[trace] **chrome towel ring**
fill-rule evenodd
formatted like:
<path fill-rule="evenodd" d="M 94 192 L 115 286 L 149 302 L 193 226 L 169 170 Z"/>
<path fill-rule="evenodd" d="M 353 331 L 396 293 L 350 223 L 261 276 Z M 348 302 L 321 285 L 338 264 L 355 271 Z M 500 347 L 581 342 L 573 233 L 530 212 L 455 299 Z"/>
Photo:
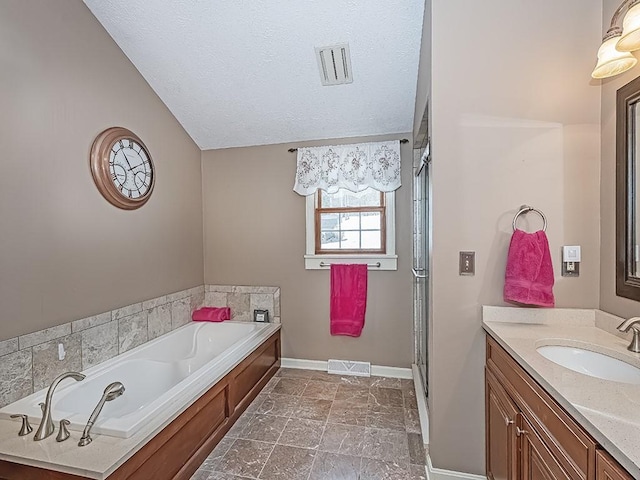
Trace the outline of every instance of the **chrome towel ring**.
<path fill-rule="evenodd" d="M 543 221 L 543 226 L 542 230 L 546 232 L 547 224 L 547 220 L 544 214 L 539 210 L 527 205 L 522 205 L 519 210 L 514 217 L 512 224 L 513 230 L 516 231 L 516 223 L 519 216 L 523 214 L 527 213 L 531 211 L 535 212 L 540 215 Z"/>

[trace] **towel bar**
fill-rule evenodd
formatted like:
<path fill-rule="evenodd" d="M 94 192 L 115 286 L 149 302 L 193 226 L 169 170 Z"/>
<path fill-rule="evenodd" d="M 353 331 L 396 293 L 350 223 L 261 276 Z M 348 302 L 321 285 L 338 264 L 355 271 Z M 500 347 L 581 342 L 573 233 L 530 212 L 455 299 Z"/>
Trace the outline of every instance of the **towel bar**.
<path fill-rule="evenodd" d="M 376 263 L 367 264 L 368 267 L 374 267 L 378 268 L 381 267 L 381 263 L 380 262 L 376 262 Z M 331 263 L 326 263 L 323 261 L 322 260 L 319 264 L 320 267 L 328 267 L 332 265 Z"/>
<path fill-rule="evenodd" d="M 531 211 L 535 212 L 540 215 L 543 221 L 543 226 L 542 230 L 546 232 L 547 224 L 547 220 L 545 215 L 539 210 L 527 205 L 522 205 L 519 210 L 514 217 L 512 224 L 512 227 L 515 232 L 516 228 L 516 223 L 519 216 L 523 214 L 527 213 Z"/>

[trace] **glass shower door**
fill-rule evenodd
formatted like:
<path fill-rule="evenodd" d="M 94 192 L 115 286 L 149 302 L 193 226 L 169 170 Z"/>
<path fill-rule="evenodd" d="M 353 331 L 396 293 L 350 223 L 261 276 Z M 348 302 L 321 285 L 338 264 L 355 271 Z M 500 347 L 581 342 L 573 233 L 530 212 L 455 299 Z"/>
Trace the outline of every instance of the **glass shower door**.
<path fill-rule="evenodd" d="M 428 324 L 429 300 L 429 250 L 430 226 L 429 217 L 430 213 L 429 204 L 429 148 L 428 143 L 423 148 L 414 150 L 414 179 L 413 183 L 414 217 L 414 252 L 413 257 L 414 313 L 416 361 L 425 391 L 426 396 L 428 392 Z"/>

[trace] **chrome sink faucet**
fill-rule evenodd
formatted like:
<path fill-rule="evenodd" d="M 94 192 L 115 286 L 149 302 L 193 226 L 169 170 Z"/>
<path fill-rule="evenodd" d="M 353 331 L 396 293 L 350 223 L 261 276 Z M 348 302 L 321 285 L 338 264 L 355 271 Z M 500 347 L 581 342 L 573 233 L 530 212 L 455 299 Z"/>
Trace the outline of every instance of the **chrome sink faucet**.
<path fill-rule="evenodd" d="M 47 392 L 45 402 L 42 408 L 42 419 L 38 429 L 34 437 L 34 441 L 39 441 L 44 439 L 54 433 L 55 427 L 51 415 L 51 409 L 53 393 L 58 384 L 63 380 L 70 377 L 77 381 L 85 380 L 85 375 L 77 372 L 67 372 L 60 375 L 54 379 Z"/>
<path fill-rule="evenodd" d="M 640 353 L 640 317 L 633 317 L 621 323 L 617 328 L 620 331 L 626 333 L 632 330 L 633 334 L 633 338 L 630 344 L 627 349 L 635 353 Z"/>

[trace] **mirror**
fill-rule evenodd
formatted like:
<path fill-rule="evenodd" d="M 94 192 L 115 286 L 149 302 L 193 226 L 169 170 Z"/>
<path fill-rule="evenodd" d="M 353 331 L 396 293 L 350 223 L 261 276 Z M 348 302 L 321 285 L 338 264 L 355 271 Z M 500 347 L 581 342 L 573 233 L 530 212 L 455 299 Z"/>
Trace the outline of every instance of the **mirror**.
<path fill-rule="evenodd" d="M 640 163 L 640 76 L 617 91 L 616 120 L 616 294 L 620 296 L 640 301 L 640 175 L 638 171 Z"/>

